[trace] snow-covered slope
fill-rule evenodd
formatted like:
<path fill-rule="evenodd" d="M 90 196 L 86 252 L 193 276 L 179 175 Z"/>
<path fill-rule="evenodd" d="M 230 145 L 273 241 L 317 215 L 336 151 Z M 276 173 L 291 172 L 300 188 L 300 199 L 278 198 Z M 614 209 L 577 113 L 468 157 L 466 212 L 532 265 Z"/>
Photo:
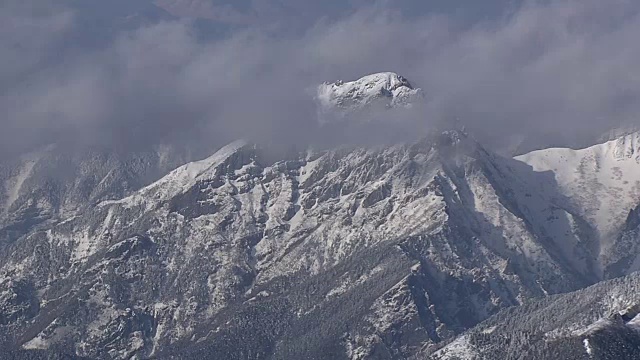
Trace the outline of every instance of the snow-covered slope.
<path fill-rule="evenodd" d="M 309 151 L 272 163 L 264 161 L 259 147 L 241 142 L 232 143 L 207 159 L 178 168 L 160 180 L 120 200 L 107 200 L 76 216 L 15 239 L 9 251 L 0 255 L 0 321 L 13 344 L 33 348 L 62 347 L 88 357 L 125 358 L 188 353 L 193 357 L 241 358 L 248 352 L 269 354 L 276 358 L 348 357 L 353 359 L 413 356 L 423 347 L 440 342 L 480 322 L 503 307 L 521 304 L 524 299 L 580 288 L 596 281 L 593 250 L 581 235 L 583 219 L 552 204 L 557 194 L 539 184 L 548 183 L 547 174 L 537 174 L 521 163 L 489 153 L 463 132 L 449 131 L 415 143 L 381 148 L 344 148 L 319 152 Z"/>
<path fill-rule="evenodd" d="M 51 223 L 68 218 L 103 200 L 110 199 L 119 199 L 164 176 L 167 172 L 190 159 L 189 151 L 169 146 L 162 146 L 142 151 L 133 151 L 125 154 L 112 152 L 96 147 L 75 148 L 51 145 L 16 158 L 0 163 L 0 252 L 7 243 L 39 226 L 50 226 Z"/>
<path fill-rule="evenodd" d="M 513 359 L 532 360 L 542 359 L 631 360 L 640 358 L 640 333 L 637 326 L 640 309 L 640 274 L 635 273 L 625 277 L 601 283 L 576 292 L 551 297 L 502 311 L 459 337 L 431 355 L 424 353 L 421 357 L 436 360 L 466 359 L 471 360 Z"/>
<path fill-rule="evenodd" d="M 366 76 L 354 81 L 347 82 L 339 81 L 321 84 L 317 91 L 317 98 L 321 112 L 326 112 L 343 114 L 361 110 L 368 107 L 377 106 L 375 110 L 398 107 L 409 107 L 415 102 L 423 98 L 422 90 L 411 85 L 407 79 L 393 72 L 384 72 Z M 320 121 L 327 119 L 321 116 Z"/>
<path fill-rule="evenodd" d="M 601 144 L 578 150 L 562 148 L 554 148 L 536 151 L 515 158 L 532 166 L 536 172 L 552 174 L 561 193 L 569 199 L 580 214 L 587 220 L 598 236 L 601 262 L 605 270 L 619 260 L 620 233 L 626 229 L 629 217 L 640 203 L 640 133 L 635 132 Z M 626 273 L 640 269 L 640 262 L 635 263 L 631 261 L 631 268 L 625 269 Z M 637 256 L 639 249 L 633 249 Z"/>

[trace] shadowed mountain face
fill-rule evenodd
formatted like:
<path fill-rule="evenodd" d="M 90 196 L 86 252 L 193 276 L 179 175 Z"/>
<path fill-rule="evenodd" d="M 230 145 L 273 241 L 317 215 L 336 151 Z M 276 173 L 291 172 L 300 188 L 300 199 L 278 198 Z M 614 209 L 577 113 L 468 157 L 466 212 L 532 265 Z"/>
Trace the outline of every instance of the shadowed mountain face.
<path fill-rule="evenodd" d="M 46 226 L 83 212 L 101 201 L 120 198 L 163 176 L 166 172 L 187 161 L 192 156 L 190 151 L 169 146 L 159 146 L 151 150 L 124 154 L 97 148 L 68 148 L 53 145 L 25 154 L 14 160 L 0 163 L 0 181 L 3 185 L 0 195 L 0 222 L 2 226 L 0 233 L 0 248 L 4 247 L 20 236 L 39 226 Z"/>
<path fill-rule="evenodd" d="M 640 303 L 640 276 L 635 273 L 628 276 L 604 282 L 576 292 L 554 296 L 502 311 L 451 342 L 432 356 L 433 360 L 456 359 L 596 359 L 640 359 L 640 330 L 638 326 Z"/>

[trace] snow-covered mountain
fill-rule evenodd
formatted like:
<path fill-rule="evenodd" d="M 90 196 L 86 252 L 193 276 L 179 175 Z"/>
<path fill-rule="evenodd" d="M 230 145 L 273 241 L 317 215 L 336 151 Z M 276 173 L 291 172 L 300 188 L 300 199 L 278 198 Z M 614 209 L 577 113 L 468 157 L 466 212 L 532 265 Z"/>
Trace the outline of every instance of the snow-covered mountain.
<path fill-rule="evenodd" d="M 168 172 L 191 158 L 190 151 L 169 146 L 160 146 L 151 150 L 119 154 L 99 148 L 89 148 L 75 149 L 51 145 L 44 148 L 28 153 L 13 161 L 0 163 L 0 225 L 0 250 L 3 243 L 30 231 L 34 227 L 68 218 L 101 201 L 109 199 L 118 199 L 160 178 Z"/>
<path fill-rule="evenodd" d="M 205 160 L 183 166 L 148 187 L 118 201 L 106 201 L 80 215 L 15 240 L 2 260 L 4 312 L 15 342 L 32 349 L 70 342 L 79 355 L 125 357 L 163 354 L 187 339 L 196 338 L 207 344 L 206 353 L 234 357 L 223 341 L 244 331 L 268 331 L 259 327 L 237 329 L 244 323 L 236 318 L 248 311 L 257 323 L 282 322 L 280 331 L 258 343 L 234 343 L 236 358 L 244 351 L 261 351 L 300 358 L 314 353 L 324 343 L 337 347 L 354 359 L 383 351 L 410 356 L 425 343 L 436 343 L 466 329 L 507 305 L 516 305 L 526 298 L 580 288 L 595 281 L 591 249 L 582 242 L 575 226 L 580 220 L 564 210 L 548 208 L 551 194 L 533 191 L 532 181 L 521 176 L 518 162 L 493 156 L 461 132 L 450 132 L 419 143 L 380 149 L 346 149 L 304 154 L 271 164 L 264 163 L 256 146 L 237 141 Z M 329 326 L 320 339 L 310 326 Z M 302 333 L 309 339 L 305 346 L 296 343 Z M 342 319 L 325 325 L 329 313 Z M 345 306 L 358 299 L 356 308 Z M 277 342 L 288 346 L 273 349 Z"/>
<path fill-rule="evenodd" d="M 557 184 L 559 191 L 569 199 L 573 206 L 595 231 L 598 243 L 599 260 L 605 277 L 613 277 L 640 270 L 640 243 L 637 235 L 638 209 L 640 202 L 640 132 L 634 132 L 601 144 L 579 150 L 555 148 L 537 151 L 515 158 L 531 165 L 536 172 L 552 173 Z"/>
<path fill-rule="evenodd" d="M 119 359 L 167 358 L 382 359 L 421 358 L 439 349 L 445 342 L 509 306 L 521 305 L 530 299 L 577 290 L 602 280 L 610 266 L 603 262 L 603 222 L 595 221 L 586 205 L 576 198 L 561 174 L 542 169 L 543 153 L 531 153 L 517 159 L 504 158 L 486 149 L 462 130 L 435 132 L 422 140 L 387 146 L 344 146 L 326 150 L 308 148 L 275 158 L 266 149 L 247 141 L 235 141 L 202 160 L 185 164 L 150 183 L 140 180 L 130 187 L 116 187 L 124 179 L 141 179 L 145 171 L 122 172 L 128 162 L 98 163 L 78 177 L 87 183 L 42 180 L 46 163 L 32 155 L 4 173 L 5 195 L 2 199 L 4 217 L 0 218 L 0 328 L 2 345 L 21 357 L 21 351 L 42 349 L 92 358 Z M 387 72 L 344 84 L 323 85 L 326 106 L 356 112 L 381 99 L 385 107 L 400 104 L 404 94 L 419 94 L 403 78 Z M 638 230 L 637 209 L 621 223 L 617 244 L 633 244 Z M 139 169 L 160 169 L 161 158 L 151 154 Z M 633 163 L 624 171 L 626 181 L 636 181 Z M 569 150 L 549 149 L 548 158 L 560 158 Z M 47 184 L 66 184 L 63 191 Z M 600 187 L 588 190 L 600 198 Z M 621 274 L 632 267 L 620 267 Z"/>
<path fill-rule="evenodd" d="M 386 108 L 411 107 L 414 103 L 423 99 L 424 95 L 421 89 L 413 87 L 406 78 L 392 72 L 383 72 L 365 76 L 357 80 L 346 82 L 340 80 L 332 83 L 323 83 L 318 87 L 316 96 L 321 114 L 320 121 L 328 121 L 326 116 L 321 116 L 328 114 L 345 116 L 354 112 L 373 107 L 373 111 L 379 111 Z M 363 120 L 367 120 L 367 116 Z"/>
<path fill-rule="evenodd" d="M 551 297 L 531 302 L 525 305 L 504 310 L 449 343 L 430 357 L 434 360 L 459 359 L 479 360 L 490 359 L 578 359 L 591 360 L 640 359 L 640 274 L 635 273 L 628 276 L 604 282 L 576 292 Z"/>

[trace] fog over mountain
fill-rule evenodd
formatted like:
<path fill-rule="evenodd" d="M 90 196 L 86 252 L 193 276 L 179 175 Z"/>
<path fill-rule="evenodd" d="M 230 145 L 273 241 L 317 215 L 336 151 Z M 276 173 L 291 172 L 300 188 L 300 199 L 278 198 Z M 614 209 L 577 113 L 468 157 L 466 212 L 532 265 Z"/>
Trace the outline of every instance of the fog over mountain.
<path fill-rule="evenodd" d="M 640 359 L 640 297 L 637 272 L 640 268 L 640 67 L 640 3 L 630 0 L 460 1 L 162 0 L 153 1 L 7 0 L 0 4 L 0 227 L 0 358 L 15 359 L 494 359 L 627 359 Z"/>
<path fill-rule="evenodd" d="M 423 89 L 430 101 L 411 126 L 422 132 L 431 123 L 457 119 L 490 143 L 515 148 L 522 142 L 525 148 L 581 143 L 619 124 L 636 122 L 639 47 L 633 39 L 640 25 L 637 2 L 631 0 L 536 2 L 483 7 L 469 4 L 448 8 L 440 3 L 402 6 L 384 2 L 340 6 L 327 4 L 327 16 L 320 14 L 292 32 L 287 25 L 295 12 L 282 11 L 282 17 L 241 25 L 224 25 L 206 20 L 176 17 L 145 1 L 124 2 L 28 1 L 3 1 L 0 75 L 1 105 L 6 114 L 2 119 L 2 154 L 15 153 L 53 142 L 96 144 L 114 148 L 146 146 L 151 143 L 192 141 L 222 144 L 241 136 L 260 136 L 281 141 L 313 134 L 315 105 L 308 92 L 323 81 L 346 80 L 381 71 L 397 71 Z M 260 13 L 261 9 L 305 8 L 305 3 L 258 1 L 245 6 L 238 3 L 218 5 L 237 12 Z M 487 16 L 465 17 L 468 12 Z"/>

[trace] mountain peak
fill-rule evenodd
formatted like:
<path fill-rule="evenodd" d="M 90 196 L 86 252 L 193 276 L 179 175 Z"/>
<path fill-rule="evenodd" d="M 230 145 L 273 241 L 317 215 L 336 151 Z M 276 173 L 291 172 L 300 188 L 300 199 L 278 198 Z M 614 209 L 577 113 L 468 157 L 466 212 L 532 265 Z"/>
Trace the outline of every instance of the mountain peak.
<path fill-rule="evenodd" d="M 361 109 L 376 103 L 381 104 L 386 108 L 401 107 L 410 107 L 413 102 L 422 96 L 422 90 L 419 88 L 414 88 L 406 78 L 393 72 L 382 72 L 365 76 L 357 80 L 346 82 L 339 80 L 332 83 L 325 82 L 318 87 L 317 92 L 317 99 L 320 105 L 323 110 L 334 110 L 351 111 Z"/>

